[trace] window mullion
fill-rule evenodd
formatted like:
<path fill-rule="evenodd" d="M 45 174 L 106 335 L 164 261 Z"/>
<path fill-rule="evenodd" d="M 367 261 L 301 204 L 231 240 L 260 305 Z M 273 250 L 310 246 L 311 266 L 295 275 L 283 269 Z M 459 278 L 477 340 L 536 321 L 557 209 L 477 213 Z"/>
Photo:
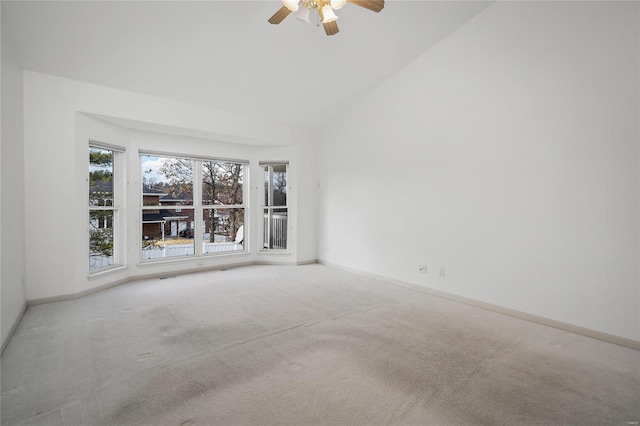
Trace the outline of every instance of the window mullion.
<path fill-rule="evenodd" d="M 268 195 L 268 204 L 269 206 L 273 206 L 273 166 L 268 166 L 268 183 L 269 181 L 268 190 L 269 194 Z"/>
<path fill-rule="evenodd" d="M 271 207 L 268 209 L 267 224 L 268 228 L 267 239 L 267 248 L 269 249 L 273 249 L 272 233 L 273 215 L 273 210 Z"/>
<path fill-rule="evenodd" d="M 267 166 L 268 170 L 268 205 L 269 207 L 267 211 L 267 220 L 266 224 L 267 228 L 267 249 L 272 249 L 272 228 L 273 218 L 271 206 L 273 205 L 273 166 L 269 165 L 271 166 Z"/>
<path fill-rule="evenodd" d="M 195 256 L 201 256 L 203 253 L 203 238 L 202 225 L 203 221 L 202 198 L 202 160 L 194 160 L 193 194 L 194 214 L 194 222 L 193 229 L 195 249 Z"/>
<path fill-rule="evenodd" d="M 116 265 L 121 263 L 120 258 L 120 232 L 118 232 L 120 228 L 119 224 L 120 220 L 119 215 L 119 209 L 115 208 L 113 211 L 113 221 L 112 225 L 113 233 L 113 258 Z"/>

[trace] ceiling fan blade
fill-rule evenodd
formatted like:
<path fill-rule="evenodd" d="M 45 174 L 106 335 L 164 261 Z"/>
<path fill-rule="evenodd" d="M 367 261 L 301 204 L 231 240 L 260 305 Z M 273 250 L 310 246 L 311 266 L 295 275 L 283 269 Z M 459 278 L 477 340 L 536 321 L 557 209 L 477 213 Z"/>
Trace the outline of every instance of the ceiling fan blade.
<path fill-rule="evenodd" d="M 347 0 L 348 2 L 361 7 L 365 8 L 374 12 L 380 12 L 384 7 L 384 0 Z"/>
<path fill-rule="evenodd" d="M 334 35 L 339 31 L 336 20 L 328 23 L 323 23 L 323 26 L 327 35 L 329 36 Z M 322 11 L 322 9 L 317 9 L 320 18 L 320 22 L 324 20 L 324 15 Z"/>
<path fill-rule="evenodd" d="M 268 19 L 268 22 L 272 24 L 278 24 L 284 20 L 291 12 L 286 6 L 282 6 L 273 16 Z"/>
<path fill-rule="evenodd" d="M 327 23 L 323 23 L 324 28 L 327 36 L 328 35 L 329 36 L 334 35 L 339 32 L 338 26 L 337 25 L 337 21 Z"/>

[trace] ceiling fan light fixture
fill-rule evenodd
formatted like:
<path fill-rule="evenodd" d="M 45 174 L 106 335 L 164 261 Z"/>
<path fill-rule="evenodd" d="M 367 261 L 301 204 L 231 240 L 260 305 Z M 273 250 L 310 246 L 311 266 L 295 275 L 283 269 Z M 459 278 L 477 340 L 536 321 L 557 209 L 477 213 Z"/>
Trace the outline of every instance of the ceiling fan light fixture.
<path fill-rule="evenodd" d="M 309 19 L 310 13 L 310 9 L 306 7 L 301 7 L 303 8 L 300 8 L 296 18 L 307 23 L 310 23 L 310 17 Z"/>
<path fill-rule="evenodd" d="M 299 0 L 282 0 L 282 2 L 286 8 L 290 10 L 291 11 L 297 11 L 298 9 Z"/>
<path fill-rule="evenodd" d="M 339 32 L 337 21 L 338 18 L 333 11 L 341 8 L 347 3 L 353 4 L 377 13 L 383 9 L 385 4 L 385 0 L 282 0 L 283 4 L 267 21 L 271 24 L 279 24 L 293 11 L 299 11 L 297 18 L 310 24 L 310 19 L 309 14 L 312 9 L 317 15 L 318 21 L 314 21 L 315 26 L 320 27 L 321 22 L 327 36 L 332 36 Z"/>
<path fill-rule="evenodd" d="M 321 9 L 323 18 L 322 22 L 326 24 L 327 23 L 333 22 L 337 20 L 338 18 L 329 4 L 327 4 Z"/>

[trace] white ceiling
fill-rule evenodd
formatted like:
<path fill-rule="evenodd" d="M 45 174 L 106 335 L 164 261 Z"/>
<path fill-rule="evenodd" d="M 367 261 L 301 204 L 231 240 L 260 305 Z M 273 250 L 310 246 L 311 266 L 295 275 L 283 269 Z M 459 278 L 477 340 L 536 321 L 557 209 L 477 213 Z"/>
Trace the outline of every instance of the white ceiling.
<path fill-rule="evenodd" d="M 325 120 L 396 72 L 487 7 L 492 2 L 478 1 L 387 1 L 384 9 L 378 14 L 351 4 L 338 11 L 340 33 L 331 37 L 325 36 L 323 28 L 304 23 L 291 14 L 279 25 L 270 25 L 267 20 L 281 5 L 280 0 L 252 1 L 2 1 L 25 69 L 218 109 L 316 128 Z"/>

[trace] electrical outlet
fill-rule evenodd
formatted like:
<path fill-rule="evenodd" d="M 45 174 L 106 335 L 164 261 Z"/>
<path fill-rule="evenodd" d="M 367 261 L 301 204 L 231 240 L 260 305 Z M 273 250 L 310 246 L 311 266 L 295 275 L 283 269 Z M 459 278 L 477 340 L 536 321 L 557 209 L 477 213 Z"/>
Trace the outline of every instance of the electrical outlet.
<path fill-rule="evenodd" d="M 427 265 L 419 265 L 419 269 L 418 270 L 420 273 L 427 274 Z"/>
<path fill-rule="evenodd" d="M 445 277 L 445 268 L 443 267 L 441 267 L 439 272 L 439 276 L 443 278 Z"/>

